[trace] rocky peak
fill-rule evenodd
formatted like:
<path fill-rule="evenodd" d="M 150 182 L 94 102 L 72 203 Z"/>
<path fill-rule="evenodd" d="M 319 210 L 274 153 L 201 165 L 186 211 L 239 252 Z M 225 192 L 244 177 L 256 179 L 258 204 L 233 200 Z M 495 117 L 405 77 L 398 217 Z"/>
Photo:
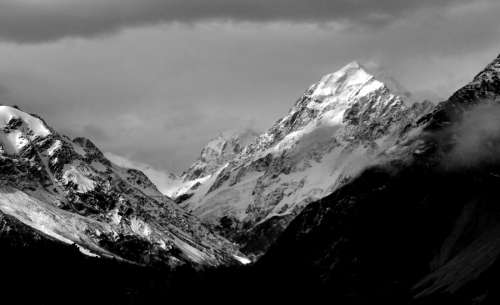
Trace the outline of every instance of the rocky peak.
<path fill-rule="evenodd" d="M 244 148 L 256 138 L 258 134 L 254 131 L 249 129 L 238 131 L 227 131 L 220 134 L 206 145 L 202 150 L 199 159 L 195 161 L 193 165 L 184 173 L 183 177 L 185 181 L 196 179 L 212 174 L 218 169 L 237 155 L 242 152 Z"/>
<path fill-rule="evenodd" d="M 312 97 L 318 98 L 336 95 L 347 88 L 362 85 L 371 79 L 373 76 L 366 72 L 358 62 L 352 62 L 342 68 L 336 72 L 323 76 L 319 81 L 311 86 L 306 94 Z"/>
<path fill-rule="evenodd" d="M 320 99 L 323 97 L 329 97 L 342 94 L 354 94 L 367 94 L 382 87 L 386 87 L 394 94 L 401 95 L 409 98 L 409 94 L 407 90 L 403 88 L 400 84 L 391 77 L 385 73 L 379 72 L 372 72 L 354 60 L 336 72 L 323 76 L 320 81 L 312 85 L 306 94 L 313 98 Z"/>
<path fill-rule="evenodd" d="M 500 54 L 496 59 L 489 64 L 478 74 L 474 78 L 470 83 L 451 96 L 449 103 L 460 104 L 474 103 L 476 99 L 495 97 L 500 93 Z"/>
<path fill-rule="evenodd" d="M 422 119 L 419 124 L 427 124 L 427 129 L 437 129 L 449 125 L 451 122 L 459 120 L 463 112 L 473 106 L 484 101 L 491 102 L 498 102 L 500 93 L 500 54 L 496 59 L 489 64 L 478 74 L 474 78 L 471 82 L 457 91 L 446 101 L 439 104 L 434 111 Z"/>
<path fill-rule="evenodd" d="M 493 212 L 498 205 L 498 158 L 498 127 L 485 133 L 484 125 L 497 126 L 497 116 L 483 116 L 466 125 L 467 133 L 455 133 L 456 129 L 445 127 L 460 122 L 456 119 L 470 119 L 469 113 L 461 114 L 475 105 L 488 104 L 486 109 L 500 101 L 500 88 L 499 84 L 500 56 L 474 78 L 472 82 L 456 92 L 450 99 L 444 102 L 422 122 L 430 122 L 435 130 L 418 127 L 398 136 L 397 141 L 382 152 L 392 156 L 368 168 L 328 196 L 307 206 L 296 218 L 260 263 L 272 268 L 282 264 L 283 268 L 278 268 L 269 273 L 282 274 L 292 263 L 302 265 L 297 269 L 312 271 L 311 279 L 323 279 L 329 298 L 342 282 L 346 288 L 339 298 L 339 303 L 372 303 L 381 289 L 374 288 L 381 280 L 386 291 L 395 291 L 406 285 L 400 292 L 409 296 L 399 300 L 401 294 L 384 295 L 382 303 L 398 304 L 403 303 L 427 304 L 452 303 L 474 304 L 478 300 L 485 305 L 498 303 L 497 295 L 485 293 L 498 282 L 498 229 L 499 220 Z M 465 167 L 458 166 L 450 150 L 464 154 Z M 351 296 L 365 294 L 366 288 L 377 293 L 362 300 L 358 299 L 348 300 Z M 475 149 L 467 155 L 461 147 L 463 142 L 471 142 Z M 478 162 L 485 150 L 490 152 L 491 158 Z M 297 278 L 285 279 L 291 283 L 304 277 L 301 273 Z M 377 274 L 376 284 L 372 279 L 368 274 Z M 398 284 L 388 288 L 393 282 Z M 358 289 L 361 293 L 352 293 Z"/>
<path fill-rule="evenodd" d="M 382 124 L 381 120 L 391 120 L 391 116 L 398 115 L 415 104 L 409 93 L 393 79 L 382 73 L 372 73 L 355 61 L 345 66 L 336 72 L 323 76 L 320 81 L 312 85 L 298 100 L 286 116 L 279 120 L 270 128 L 268 132 L 260 136 L 258 141 L 251 147 L 251 151 L 266 149 L 285 139 L 290 134 L 311 125 L 320 126 L 337 126 L 349 124 L 354 125 L 361 122 L 366 125 L 375 121 Z M 352 120 L 354 114 L 361 117 L 365 120 Z"/>
<path fill-rule="evenodd" d="M 51 134 L 51 132 L 44 122 L 38 118 L 13 107 L 7 106 L 0 106 L 0 143 L 3 153 L 14 155 L 20 153 L 30 142 L 40 138 L 44 138 Z"/>
<path fill-rule="evenodd" d="M 285 116 L 280 119 L 267 131 L 221 167 L 206 179 L 194 180 L 178 194 L 183 194 L 182 206 L 217 228 L 228 237 L 242 244 L 245 251 L 254 254 L 264 250 L 308 203 L 329 194 L 358 174 L 363 168 L 379 162 L 379 152 L 395 144 L 401 131 L 423 113 L 430 110 L 432 106 L 424 103 L 415 103 L 404 89 L 393 80 L 381 74 L 370 73 L 357 62 L 352 62 L 336 72 L 323 76 L 319 81 L 308 88 Z M 227 141 L 216 142 L 214 151 L 221 152 Z M 205 165 L 201 161 L 195 165 L 203 170 Z"/>

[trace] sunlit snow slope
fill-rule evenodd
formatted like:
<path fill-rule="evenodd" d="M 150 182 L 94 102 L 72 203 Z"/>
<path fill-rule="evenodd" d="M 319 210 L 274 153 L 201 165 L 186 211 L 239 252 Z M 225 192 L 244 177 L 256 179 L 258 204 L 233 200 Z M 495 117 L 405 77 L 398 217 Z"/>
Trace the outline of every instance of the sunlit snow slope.
<path fill-rule="evenodd" d="M 121 167 L 111 163 L 90 140 L 83 138 L 71 140 L 52 129 L 40 118 L 10 106 L 0 106 L 0 212 L 14 217 L 22 223 L 43 233 L 48 237 L 70 244 L 76 244 L 83 253 L 89 255 L 114 257 L 145 264 L 157 261 L 172 265 L 188 263 L 215 265 L 222 263 L 237 263 L 242 257 L 233 244 L 211 232 L 194 217 L 188 214 L 170 199 L 159 192 L 154 184 L 140 171 Z"/>
<path fill-rule="evenodd" d="M 313 85 L 301 96 L 287 115 L 280 119 L 267 131 L 248 144 L 236 155 L 205 175 L 199 175 L 188 181 L 176 194 L 181 205 L 215 227 L 221 232 L 244 246 L 245 251 L 258 254 L 265 250 L 295 216 L 309 203 L 329 194 L 352 179 L 364 168 L 380 161 L 379 153 L 398 142 L 398 133 L 409 123 L 433 107 L 430 102 L 416 103 L 401 86 L 388 78 L 371 74 L 357 62 L 353 62 L 334 73 L 326 75 Z"/>

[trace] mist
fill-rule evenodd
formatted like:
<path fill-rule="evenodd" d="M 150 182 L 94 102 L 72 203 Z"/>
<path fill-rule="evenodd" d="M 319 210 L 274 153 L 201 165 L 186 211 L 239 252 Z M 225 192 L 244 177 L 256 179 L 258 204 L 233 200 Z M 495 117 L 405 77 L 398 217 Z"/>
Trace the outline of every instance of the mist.
<path fill-rule="evenodd" d="M 472 166 L 484 163 L 499 161 L 500 157 L 500 105 L 498 100 L 487 100 L 480 103 L 464 113 L 461 121 L 457 124 L 451 127 L 455 144 L 447 159 L 452 165 L 465 166 Z"/>

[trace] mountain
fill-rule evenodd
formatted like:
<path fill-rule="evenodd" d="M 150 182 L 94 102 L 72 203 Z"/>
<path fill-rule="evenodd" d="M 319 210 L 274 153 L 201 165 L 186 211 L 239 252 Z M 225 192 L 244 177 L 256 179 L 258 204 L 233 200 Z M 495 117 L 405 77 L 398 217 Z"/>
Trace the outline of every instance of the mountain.
<path fill-rule="evenodd" d="M 159 192 L 155 185 L 139 170 L 124 168 L 110 162 L 90 140 L 83 138 L 70 139 L 54 130 L 39 117 L 9 106 L 0 106 L 0 217 L 8 220 L 9 225 L 2 226 L 1 230 L 23 229 L 27 232 L 36 231 L 36 239 L 43 238 L 75 246 L 85 255 L 110 258 L 142 264 L 162 263 L 172 266 L 187 264 L 204 265 L 235 264 L 245 259 L 239 253 L 234 245 L 201 224 L 199 220 L 182 209 L 168 197 Z"/>
<path fill-rule="evenodd" d="M 211 177 L 222 167 L 228 162 L 232 160 L 238 156 L 248 144 L 252 142 L 259 134 L 249 128 L 244 130 L 235 130 L 222 132 L 215 138 L 210 141 L 202 150 L 199 158 L 179 177 L 171 182 L 166 194 L 177 199 L 179 203 L 191 197 L 198 187 Z"/>
<path fill-rule="evenodd" d="M 394 304 L 429 305 L 434 304 L 487 305 L 500 303 L 500 208 L 500 55 L 469 83 L 438 105 L 416 102 L 390 79 L 371 74 L 358 64 L 352 63 L 335 73 L 326 76 L 307 90 L 286 116 L 276 122 L 268 131 L 245 143 L 238 134 L 223 134 L 208 145 L 194 165 L 177 182 L 182 185 L 175 202 L 160 193 L 143 173 L 114 165 L 87 139 L 79 138 L 72 140 L 59 134 L 38 117 L 8 106 L 0 106 L 0 248 L 0 261 L 4 262 L 0 282 L 6 293 L 13 292 L 19 304 L 26 296 L 64 302 L 79 296 L 76 301 L 116 303 L 152 303 L 162 300 L 234 302 L 244 296 L 246 301 L 329 301 L 336 304 Z M 221 232 L 243 245 L 246 252 L 261 256 L 254 264 L 243 266 L 236 261 L 249 262 L 229 242 L 213 233 L 177 205 L 188 207 Z M 48 274 L 51 280 L 39 280 L 40 275 Z M 178 268 L 165 270 L 166 266 L 183 264 Z M 283 202 L 294 204 L 291 213 Z"/>
<path fill-rule="evenodd" d="M 380 153 L 382 159 L 378 164 L 368 167 L 357 176 L 325 198 L 310 204 L 292 222 L 259 263 L 260 269 L 265 271 L 266 284 L 280 283 L 280 287 L 321 290 L 333 302 L 344 304 L 498 304 L 500 297 L 498 286 L 500 278 L 500 211 L 498 207 L 500 183 L 500 123 L 500 56 L 470 82 L 426 115 L 410 124 L 401 134 L 396 144 Z"/>
<path fill-rule="evenodd" d="M 307 89 L 287 114 L 276 122 L 271 128 L 244 147 L 234 150 L 228 145 L 230 153 L 219 162 L 212 162 L 213 166 L 207 167 L 205 161 L 219 155 L 226 142 L 217 139 L 204 149 L 201 157 L 188 171 L 185 177 L 192 184 L 176 193 L 182 206 L 215 228 L 225 236 L 241 245 L 244 252 L 256 255 L 262 254 L 291 221 L 308 204 L 330 194 L 359 174 L 364 168 L 379 162 L 378 153 L 396 144 L 400 133 L 410 123 L 434 107 L 430 102 L 416 103 L 407 92 L 393 80 L 382 75 L 370 73 L 356 61 L 334 73 L 326 75 Z"/>
<path fill-rule="evenodd" d="M 249 144 L 259 135 L 251 130 L 245 130 L 243 131 L 229 131 L 222 133 L 217 137 L 209 142 L 203 149 L 199 158 L 183 175 L 183 180 L 192 180 L 207 176 L 212 174 L 225 164 L 236 157 Z"/>

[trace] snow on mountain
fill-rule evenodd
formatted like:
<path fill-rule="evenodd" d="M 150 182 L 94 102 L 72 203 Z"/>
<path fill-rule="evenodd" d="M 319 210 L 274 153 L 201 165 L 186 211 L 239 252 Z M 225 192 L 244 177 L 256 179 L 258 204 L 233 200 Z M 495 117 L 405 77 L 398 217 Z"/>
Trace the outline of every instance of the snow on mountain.
<path fill-rule="evenodd" d="M 494 61 L 487 65 L 485 69 L 475 76 L 471 82 L 456 92 L 447 100 L 437 105 L 433 112 L 429 114 L 420 121 L 421 126 L 422 125 L 427 122 L 427 129 L 434 129 L 443 127 L 448 125 L 453 121 L 457 120 L 461 117 L 463 112 L 473 106 L 486 100 L 492 101 L 494 102 L 499 100 L 498 92 L 500 85 L 500 79 L 499 75 L 500 67 L 500 55 Z"/>
<path fill-rule="evenodd" d="M 186 181 L 193 180 L 208 176 L 212 174 L 229 161 L 236 157 L 239 153 L 259 135 L 251 130 L 245 130 L 243 131 L 227 131 L 222 133 L 217 137 L 209 142 L 203 149 L 199 158 L 183 175 L 183 180 Z"/>
<path fill-rule="evenodd" d="M 171 182 L 165 193 L 169 196 L 179 198 L 182 202 L 183 196 L 189 197 L 192 193 L 195 190 L 200 186 L 207 183 L 218 171 L 230 161 L 243 152 L 246 146 L 253 142 L 259 134 L 251 129 L 245 129 L 243 130 L 234 130 L 222 132 L 215 138 L 210 141 L 202 150 L 199 158 L 179 177 Z"/>
<path fill-rule="evenodd" d="M 215 265 L 222 263 L 237 263 L 241 255 L 233 244 L 213 233 L 158 190 L 142 171 L 114 165 L 89 139 L 79 138 L 72 140 L 58 133 L 37 117 L 10 106 L 0 106 L 0 145 L 2 149 L 0 156 L 0 212 L 14 217 L 22 223 L 43 233 L 49 238 L 77 245 L 83 253 L 129 260 L 143 264 L 159 261 L 173 265 L 187 263 Z"/>
<path fill-rule="evenodd" d="M 398 133 L 408 124 L 433 107 L 429 102 L 416 103 L 401 86 L 389 78 L 371 74 L 357 62 L 353 62 L 334 73 L 326 75 L 310 87 L 298 100 L 286 116 L 280 119 L 267 131 L 243 148 L 223 164 L 219 163 L 217 170 L 211 169 L 212 174 L 197 182 L 188 190 L 183 190 L 182 206 L 216 228 L 228 237 L 242 244 L 246 251 L 258 254 L 265 250 L 287 225 L 308 203 L 328 195 L 354 177 L 367 166 L 378 162 L 378 153 L 398 142 Z M 218 153 L 221 147 L 216 140 L 205 148 L 200 159 L 191 168 L 197 169 L 206 151 Z M 187 175 L 187 183 L 194 182 L 199 175 Z"/>
<path fill-rule="evenodd" d="M 2 130 L 0 133 L 0 150 L 8 154 L 15 154 L 19 152 L 31 141 L 35 140 L 36 138 L 48 136 L 51 132 L 49 130 L 40 119 L 27 114 L 15 108 L 4 106 L 0 106 L 0 127 Z"/>
<path fill-rule="evenodd" d="M 267 283 L 283 283 L 284 288 L 298 282 L 308 284 L 315 288 L 323 287 L 330 301 L 345 304 L 369 304 L 373 303 L 394 304 L 497 304 L 500 296 L 495 292 L 500 276 L 498 265 L 500 254 L 500 216 L 498 212 L 500 165 L 498 155 L 500 148 L 500 56 L 470 82 L 421 118 L 403 128 L 398 141 L 380 154 L 381 161 L 328 196 L 309 205 L 300 213 L 259 263 L 269 276 Z M 460 162 L 455 158 L 458 152 Z"/>
<path fill-rule="evenodd" d="M 138 170 L 142 172 L 151 180 L 161 193 L 170 197 L 172 196 L 172 190 L 179 182 L 180 178 L 172 173 L 168 173 L 164 171 L 154 168 L 150 165 L 145 163 L 131 160 L 127 158 L 110 152 L 104 153 L 105 157 L 118 166 L 130 169 L 134 169 Z"/>

